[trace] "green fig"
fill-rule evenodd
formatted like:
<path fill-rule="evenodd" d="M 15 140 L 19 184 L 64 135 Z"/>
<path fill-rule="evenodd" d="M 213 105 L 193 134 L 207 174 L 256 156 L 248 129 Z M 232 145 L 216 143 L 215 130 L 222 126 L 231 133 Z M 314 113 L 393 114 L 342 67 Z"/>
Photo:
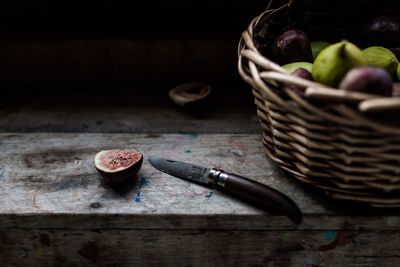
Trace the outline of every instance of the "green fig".
<path fill-rule="evenodd" d="M 349 70 L 354 67 L 366 65 L 366 60 L 364 59 L 362 51 L 358 47 L 351 43 L 346 41 L 343 41 L 338 43 L 330 45 L 321 51 L 315 60 L 313 66 L 312 73 L 314 80 L 320 83 L 333 87 L 337 87 L 339 83 Z"/>
<path fill-rule="evenodd" d="M 311 47 L 312 54 L 314 59 L 315 59 L 320 52 L 324 49 L 330 45 L 330 43 L 329 42 L 321 41 L 314 41 L 310 43 Z"/>
<path fill-rule="evenodd" d="M 283 68 L 287 70 L 291 73 L 295 71 L 300 68 L 303 68 L 309 71 L 310 72 L 312 72 L 312 68 L 313 64 L 308 62 L 294 62 L 282 66 Z"/>
<path fill-rule="evenodd" d="M 380 46 L 373 46 L 367 48 L 362 51 L 365 59 L 366 59 L 368 65 L 371 66 L 380 67 L 384 69 L 393 77 L 395 77 L 395 76 L 397 69 L 399 63 L 394 53 L 388 49 L 385 48 Z"/>

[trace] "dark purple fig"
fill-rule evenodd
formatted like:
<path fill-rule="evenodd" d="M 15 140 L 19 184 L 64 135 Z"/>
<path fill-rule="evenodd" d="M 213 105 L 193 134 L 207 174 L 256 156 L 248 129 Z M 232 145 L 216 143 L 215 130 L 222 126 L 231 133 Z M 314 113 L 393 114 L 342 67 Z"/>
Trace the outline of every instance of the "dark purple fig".
<path fill-rule="evenodd" d="M 275 39 L 273 45 L 273 52 L 276 59 L 281 65 L 290 63 L 295 62 L 312 62 L 313 58 L 309 39 L 305 33 L 297 29 L 292 29 L 284 32 Z"/>
<path fill-rule="evenodd" d="M 400 45 L 400 21 L 398 18 L 390 16 L 381 16 L 373 19 L 365 26 L 363 32 L 366 43 L 367 46 L 376 45 L 392 48 L 390 47 L 395 47 Z"/>
<path fill-rule="evenodd" d="M 400 83 L 393 83 L 393 87 L 392 94 L 393 97 L 400 97 Z"/>
<path fill-rule="evenodd" d="M 303 68 L 299 68 L 297 69 L 290 74 L 300 78 L 313 81 L 312 75 L 307 69 Z M 300 96 L 304 97 L 304 89 L 303 89 L 296 85 L 292 84 L 289 84 L 285 86 Z"/>
<path fill-rule="evenodd" d="M 140 169 L 143 161 L 143 155 L 137 151 L 133 149 L 126 149 L 124 150 L 104 150 L 97 153 L 94 160 L 95 166 L 108 184 L 113 185 L 118 185 L 129 182 L 131 180 L 135 179 L 136 175 Z"/>
<path fill-rule="evenodd" d="M 302 78 L 308 80 L 313 80 L 312 75 L 307 69 L 303 68 L 300 68 L 296 70 L 291 74 L 297 77 Z"/>
<path fill-rule="evenodd" d="M 392 91 L 393 83 L 390 76 L 388 72 L 381 68 L 377 67 L 358 67 L 352 69 L 348 72 L 340 83 L 339 88 L 349 91 L 367 93 L 385 96 L 392 96 Z"/>

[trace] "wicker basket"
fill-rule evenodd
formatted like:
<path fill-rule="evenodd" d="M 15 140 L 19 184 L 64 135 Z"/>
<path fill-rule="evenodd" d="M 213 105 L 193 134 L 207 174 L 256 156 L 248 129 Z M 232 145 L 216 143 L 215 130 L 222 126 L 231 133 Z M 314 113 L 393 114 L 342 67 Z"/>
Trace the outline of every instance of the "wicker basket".
<path fill-rule="evenodd" d="M 267 155 L 282 168 L 301 181 L 321 189 L 334 198 L 368 203 L 376 207 L 400 207 L 400 97 L 378 98 L 374 95 L 347 92 L 327 87 L 321 84 L 294 77 L 276 63 L 263 56 L 255 35 L 259 33 L 261 25 L 274 24 L 278 20 L 282 21 L 282 16 L 287 16 L 293 2 L 287 1 L 271 2 L 266 10 L 252 21 L 240 40 L 238 53 L 239 57 L 238 67 L 241 76 L 252 88 L 263 133 L 262 141 L 266 149 Z M 305 91 L 303 97 L 287 88 L 287 84 L 299 86 Z M 305 13 L 304 17 L 311 26 L 313 21 Z M 336 30 L 328 27 L 327 32 Z"/>

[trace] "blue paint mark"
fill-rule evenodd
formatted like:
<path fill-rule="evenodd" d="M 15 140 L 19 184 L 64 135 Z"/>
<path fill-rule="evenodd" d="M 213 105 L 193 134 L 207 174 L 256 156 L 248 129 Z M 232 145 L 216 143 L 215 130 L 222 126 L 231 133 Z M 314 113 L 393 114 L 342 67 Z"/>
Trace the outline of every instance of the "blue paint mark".
<path fill-rule="evenodd" d="M 332 230 L 327 230 L 329 231 L 325 231 L 323 234 L 323 235 L 325 239 L 325 240 L 330 241 L 334 240 L 336 238 L 337 232 L 338 231 Z"/>
<path fill-rule="evenodd" d="M 151 182 L 145 177 L 141 177 L 141 179 L 139 181 L 138 188 L 140 189 L 145 186 L 149 184 Z"/>
<path fill-rule="evenodd" d="M 182 134 L 189 136 L 192 140 L 193 138 L 193 140 L 198 138 L 199 134 L 196 132 L 182 132 Z"/>
<path fill-rule="evenodd" d="M 209 199 L 209 197 L 210 199 L 213 194 L 212 190 L 211 192 L 210 190 L 207 195 L 205 197 Z"/>
<path fill-rule="evenodd" d="M 141 201 L 140 191 L 138 191 L 135 197 L 135 202 L 140 203 L 138 202 L 142 202 Z"/>
<path fill-rule="evenodd" d="M 193 152 L 189 149 L 186 149 L 188 150 L 185 150 L 185 153 L 191 154 L 189 153 Z"/>
<path fill-rule="evenodd" d="M 141 190 L 140 192 L 141 188 L 142 188 L 150 183 L 150 181 L 145 177 L 141 177 L 138 183 L 137 188 L 138 186 L 138 191 L 136 195 L 135 196 L 134 201 L 138 203 L 142 202 L 141 201 Z"/>

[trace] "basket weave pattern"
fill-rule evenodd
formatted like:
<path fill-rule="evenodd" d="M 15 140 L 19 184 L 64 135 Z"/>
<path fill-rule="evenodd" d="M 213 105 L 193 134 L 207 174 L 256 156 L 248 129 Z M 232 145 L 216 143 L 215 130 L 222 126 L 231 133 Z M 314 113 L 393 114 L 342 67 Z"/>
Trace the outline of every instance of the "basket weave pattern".
<path fill-rule="evenodd" d="M 321 189 L 334 198 L 365 202 L 377 207 L 400 207 L 400 125 L 396 123 L 385 123 L 370 116 L 364 111 L 377 110 L 399 106 L 399 98 L 378 99 L 374 96 L 354 93 L 345 94 L 337 89 L 328 88 L 320 84 L 294 77 L 274 62 L 260 54 L 253 39 L 253 32 L 259 21 L 279 15 L 280 10 L 287 8 L 288 3 L 278 8 L 268 9 L 253 20 L 243 34 L 239 44 L 238 54 L 239 58 L 238 67 L 240 75 L 252 88 L 263 133 L 262 141 L 266 149 L 267 155 L 282 168 L 301 181 Z M 296 85 L 304 89 L 306 97 L 302 97 L 286 87 L 285 84 Z M 324 105 L 314 99 L 325 100 Z"/>

